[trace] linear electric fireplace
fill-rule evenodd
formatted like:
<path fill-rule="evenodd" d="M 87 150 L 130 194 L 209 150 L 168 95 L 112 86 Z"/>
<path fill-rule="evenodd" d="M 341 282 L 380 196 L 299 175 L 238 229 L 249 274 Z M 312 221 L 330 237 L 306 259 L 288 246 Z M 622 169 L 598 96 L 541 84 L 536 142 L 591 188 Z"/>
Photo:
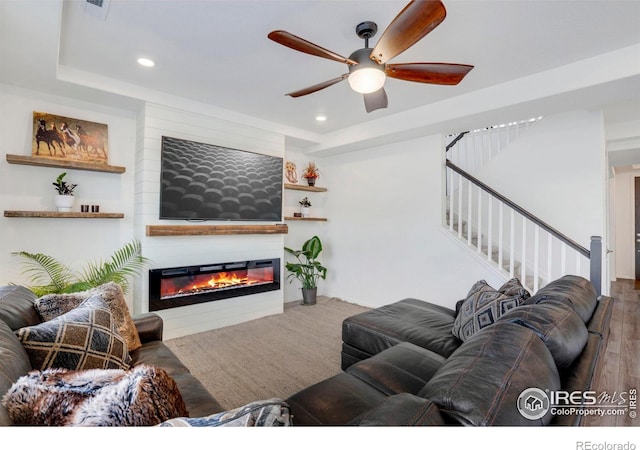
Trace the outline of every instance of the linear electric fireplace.
<path fill-rule="evenodd" d="M 218 263 L 203 265 L 153 269 L 149 271 L 149 311 L 154 311 L 241 296 L 276 290 L 280 290 L 280 258 L 237 262 Z"/>

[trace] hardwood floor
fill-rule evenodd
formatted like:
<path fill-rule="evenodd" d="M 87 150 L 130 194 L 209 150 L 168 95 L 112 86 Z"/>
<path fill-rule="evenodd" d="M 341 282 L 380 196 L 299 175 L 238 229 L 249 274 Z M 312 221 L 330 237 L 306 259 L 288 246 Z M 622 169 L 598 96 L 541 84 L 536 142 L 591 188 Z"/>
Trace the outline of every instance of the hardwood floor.
<path fill-rule="evenodd" d="M 605 358 L 602 372 L 592 389 L 599 393 L 605 392 L 610 395 L 616 393 L 627 392 L 631 389 L 640 390 L 640 290 L 636 290 L 636 284 L 634 280 L 619 279 L 612 283 L 610 296 L 614 299 L 609 338 L 605 352 Z M 588 417 L 583 423 L 587 426 L 640 426 L 640 418 L 631 418 L 628 413 L 622 416 Z"/>

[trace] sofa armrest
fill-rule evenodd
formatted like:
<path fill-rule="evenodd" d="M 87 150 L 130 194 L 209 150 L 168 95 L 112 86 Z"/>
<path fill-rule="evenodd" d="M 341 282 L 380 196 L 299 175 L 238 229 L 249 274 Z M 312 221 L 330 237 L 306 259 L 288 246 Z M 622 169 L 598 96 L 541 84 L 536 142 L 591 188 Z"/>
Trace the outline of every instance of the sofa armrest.
<path fill-rule="evenodd" d="M 163 320 L 159 315 L 150 312 L 137 315 L 133 317 L 133 321 L 141 341 L 143 343 L 154 341 L 162 341 L 163 337 Z"/>
<path fill-rule="evenodd" d="M 409 393 L 402 393 L 387 397 L 374 408 L 367 412 L 362 414 L 352 421 L 351 425 L 368 426 L 441 426 L 446 424 L 437 405 L 429 400 Z"/>

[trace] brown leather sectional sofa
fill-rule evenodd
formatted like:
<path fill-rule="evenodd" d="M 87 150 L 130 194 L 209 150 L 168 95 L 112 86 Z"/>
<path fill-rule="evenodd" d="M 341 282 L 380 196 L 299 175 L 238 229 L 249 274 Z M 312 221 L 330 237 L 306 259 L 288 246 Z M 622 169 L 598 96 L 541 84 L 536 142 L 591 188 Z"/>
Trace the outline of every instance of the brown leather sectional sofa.
<path fill-rule="evenodd" d="M 414 299 L 407 299 L 348 318 L 343 323 L 343 372 L 303 390 L 288 398 L 294 426 L 317 425 L 547 425 L 580 425 L 583 415 L 553 412 L 539 394 L 561 391 L 582 393 L 593 389 L 593 381 L 601 366 L 609 330 L 612 302 L 610 297 L 597 297 L 592 285 L 582 277 L 566 276 L 547 285 L 519 306 L 463 342 L 451 334 L 457 311 Z M 176 381 L 191 417 L 202 417 L 224 410 L 219 404 L 162 341 L 162 319 L 153 312 L 133 318 L 143 347 L 131 352 L 132 366 L 147 364 L 162 367 Z M 28 356 L 14 332 L 20 328 L 37 324 L 42 321 L 33 305 L 35 295 L 21 286 L 0 286 L 0 397 L 4 394 L 18 378 L 32 370 Z M 0 404 L 0 425 L 12 425 L 6 409 Z M 532 389 L 533 395 L 522 395 Z"/>
<path fill-rule="evenodd" d="M 348 318 L 343 322 L 343 372 L 297 393 L 288 399 L 295 425 L 470 425 L 477 426 L 580 425 L 583 416 L 578 410 L 591 400 L 583 393 L 593 389 L 593 381 L 602 364 L 609 328 L 613 298 L 597 295 L 591 283 L 583 278 L 569 275 L 549 283 L 521 305 L 506 312 L 493 324 L 482 329 L 463 342 L 451 333 L 457 311 L 414 299 L 407 299 Z M 557 392 L 574 393 L 571 401 L 557 402 Z"/>
<path fill-rule="evenodd" d="M 223 411 L 222 407 L 180 361 L 174 353 L 162 342 L 163 326 L 162 318 L 154 313 L 147 313 L 133 318 L 143 347 L 130 352 L 133 367 L 143 364 L 153 365 L 163 368 L 176 382 L 191 417 L 200 417 Z M 6 393 L 17 379 L 32 370 L 29 358 L 22 345 L 15 335 L 14 331 L 26 326 L 31 326 L 41 323 L 42 319 L 34 307 L 35 295 L 29 290 L 20 286 L 1 286 L 0 291 L 0 398 Z M 5 408 L 0 404 L 0 426 L 13 425 Z"/>

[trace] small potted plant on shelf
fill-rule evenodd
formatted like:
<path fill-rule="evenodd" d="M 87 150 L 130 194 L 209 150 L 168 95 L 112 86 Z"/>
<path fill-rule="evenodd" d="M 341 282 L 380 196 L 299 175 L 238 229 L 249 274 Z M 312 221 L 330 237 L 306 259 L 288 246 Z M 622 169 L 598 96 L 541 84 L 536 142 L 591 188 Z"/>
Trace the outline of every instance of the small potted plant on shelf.
<path fill-rule="evenodd" d="M 310 216 L 310 211 L 311 203 L 307 197 L 304 197 L 303 199 L 299 201 L 299 203 L 301 207 L 301 215 L 304 219 L 305 218 Z"/>
<path fill-rule="evenodd" d="M 317 293 L 317 283 L 319 279 L 326 279 L 327 269 L 316 260 L 323 249 L 322 244 L 318 236 L 314 236 L 303 243 L 302 250 L 293 250 L 285 246 L 284 250 L 297 258 L 298 263 L 287 262 L 284 267 L 290 272 L 288 278 L 296 278 L 302 283 L 302 293 L 303 299 L 302 304 L 307 305 L 312 305 L 316 303 Z"/>
<path fill-rule="evenodd" d="M 306 179 L 309 186 L 314 186 L 316 181 L 319 176 L 320 172 L 318 168 L 314 162 L 309 162 L 306 168 L 303 170 L 302 177 Z"/>
<path fill-rule="evenodd" d="M 54 186 L 58 194 L 54 199 L 55 204 L 59 212 L 68 212 L 72 210 L 74 199 L 74 190 L 77 186 L 77 184 L 71 184 L 64 180 L 64 179 L 67 174 L 68 173 L 64 172 L 57 177 L 56 181 L 52 183 Z"/>

